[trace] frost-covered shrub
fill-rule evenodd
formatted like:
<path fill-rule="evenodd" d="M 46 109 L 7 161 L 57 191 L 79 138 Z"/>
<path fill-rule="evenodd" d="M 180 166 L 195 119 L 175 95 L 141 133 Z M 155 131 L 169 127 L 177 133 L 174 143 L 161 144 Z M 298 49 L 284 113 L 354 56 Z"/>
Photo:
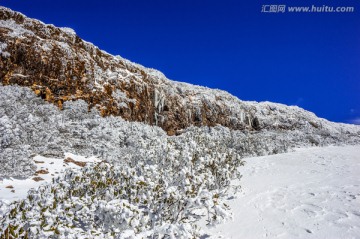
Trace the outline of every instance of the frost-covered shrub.
<path fill-rule="evenodd" d="M 0 164 L 0 177 L 17 176 L 29 176 L 32 172 L 32 156 L 38 154 L 45 156 L 58 157 L 62 158 L 65 151 L 85 156 L 97 156 L 116 165 L 128 160 L 160 157 L 170 141 L 177 144 L 193 140 L 206 151 L 215 141 L 224 146 L 224 150 L 233 149 L 242 157 L 286 152 L 289 148 L 303 146 L 322 145 L 359 142 L 360 132 L 355 126 L 327 123 L 327 127 L 315 128 L 308 123 L 308 127 L 302 131 L 296 130 L 269 130 L 265 129 L 258 131 L 234 131 L 221 126 L 211 128 L 205 127 L 191 127 L 183 131 L 182 135 L 175 137 L 169 137 L 161 128 L 136 122 L 127 122 L 118 117 L 109 117 L 103 118 L 94 110 L 89 112 L 87 104 L 82 100 L 64 102 L 64 110 L 60 110 L 53 105 L 45 102 L 34 94 L 30 89 L 17 86 L 0 86 Z M 264 105 L 264 111 L 269 106 Z M 301 124 L 308 121 L 304 119 Z M 273 110 L 271 114 L 278 112 Z M 286 118 L 280 120 L 286 121 Z"/>
<path fill-rule="evenodd" d="M 205 215 L 209 224 L 220 222 L 230 216 L 227 206 L 224 202 L 228 191 L 233 188 L 230 184 L 231 179 L 240 177 L 238 169 L 243 163 L 233 151 L 223 152 L 220 145 L 213 145 L 213 151 L 201 152 L 197 149 L 195 141 L 188 144 L 174 144 L 169 142 L 166 154 L 162 157 L 155 157 L 151 159 L 141 159 L 137 161 L 129 161 L 121 166 L 116 166 L 103 162 L 96 165 L 89 165 L 80 171 L 69 170 L 62 176 L 54 180 L 52 184 L 42 186 L 38 189 L 29 192 L 27 199 L 11 204 L 8 212 L 0 222 L 0 238 L 6 234 L 14 236 L 27 236 L 31 238 L 79 238 L 79 234 L 84 237 L 113 238 L 129 238 L 129 234 L 137 238 L 192 238 L 198 236 L 198 231 L 194 223 Z"/>
<path fill-rule="evenodd" d="M 38 98 L 28 89 L 16 86 L 0 86 L 0 162 L 2 166 L 0 169 L 0 177 L 17 176 L 29 176 L 33 170 L 26 170 L 32 167 L 32 162 L 31 157 L 37 154 L 54 157 L 58 157 L 62 158 L 64 152 L 69 151 L 87 156 L 96 155 L 110 161 L 116 161 L 124 148 L 132 147 L 124 145 L 125 140 L 130 137 L 145 140 L 160 136 L 164 137 L 165 133 L 159 128 L 151 127 L 141 123 L 130 123 L 118 118 L 111 117 L 102 119 L 96 111 L 88 112 L 88 107 L 84 101 L 65 102 L 63 111 L 62 111 Z"/>
<path fill-rule="evenodd" d="M 229 213 L 223 201 L 232 189 L 236 191 L 239 186 L 231 185 L 232 179 L 241 177 L 237 169 L 244 163 L 240 158 L 285 152 L 293 147 L 359 142 L 360 134 L 358 128 L 345 125 L 327 123 L 326 127 L 315 127 L 308 125 L 302 130 L 263 129 L 259 131 L 234 131 L 221 126 L 211 127 L 191 127 L 184 130 L 180 136 L 169 136 L 160 128 L 135 122 L 127 122 L 118 117 L 101 118 L 95 110 L 89 112 L 86 103 L 82 101 L 66 102 L 62 111 L 38 98 L 29 89 L 16 86 L 0 86 L 0 177 L 19 176 L 29 176 L 34 170 L 31 157 L 37 154 L 54 157 L 63 157 L 64 151 L 85 156 L 96 156 L 108 162 L 92 167 L 87 167 L 80 172 L 69 171 L 50 185 L 46 185 L 30 192 L 27 199 L 12 204 L 8 207 L 0 202 L 1 228 L 0 235 L 19 234 L 32 238 L 76 238 L 80 237 L 101 238 L 124 238 L 153 236 L 157 238 L 188 238 L 198 236 L 193 222 L 199 220 L 200 216 L 205 216 L 210 224 L 218 222 L 228 217 Z M 298 123 L 305 124 L 306 118 Z"/>

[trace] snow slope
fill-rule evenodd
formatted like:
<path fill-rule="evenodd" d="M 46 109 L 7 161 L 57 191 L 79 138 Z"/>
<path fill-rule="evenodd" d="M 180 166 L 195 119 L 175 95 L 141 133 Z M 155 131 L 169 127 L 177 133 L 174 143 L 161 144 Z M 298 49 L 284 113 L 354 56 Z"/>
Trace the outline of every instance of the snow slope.
<path fill-rule="evenodd" d="M 94 157 L 87 158 L 69 153 L 65 153 L 65 155 L 64 159 L 54 158 L 50 158 L 37 155 L 33 159 L 37 168 L 36 171 L 43 170 L 47 171 L 47 173 L 42 173 L 23 178 L 11 177 L 0 179 L 0 202 L 2 201 L 8 204 L 17 200 L 25 199 L 29 190 L 33 188 L 37 188 L 43 184 L 51 182 L 53 178 L 54 178 L 64 173 L 65 170 L 69 168 L 75 169 L 79 169 L 82 167 L 72 163 L 67 163 L 63 160 L 69 158 L 70 158 L 76 161 L 81 162 L 101 162 Z M 43 180 L 36 181 L 32 179 L 36 177 L 41 177 Z"/>
<path fill-rule="evenodd" d="M 120 116 L 125 120 L 141 122 L 152 125 L 157 125 L 166 131 L 168 135 L 180 134 L 182 130 L 192 126 L 212 126 L 220 125 L 234 130 L 249 131 L 269 130 L 278 132 L 298 130 L 312 135 L 314 143 L 318 143 L 317 136 L 330 139 L 339 135 L 344 135 L 348 138 L 359 137 L 359 128 L 353 126 L 333 123 L 319 118 L 314 114 L 298 107 L 266 102 L 259 103 L 255 102 L 243 101 L 225 91 L 208 88 L 170 80 L 161 72 L 131 62 L 118 56 L 108 54 L 92 44 L 81 40 L 72 29 L 64 28 L 58 28 L 27 17 L 22 14 L 0 6 L 0 52 L 2 56 L 0 66 L 0 82 L 4 85 L 18 85 L 30 88 L 38 96 L 62 109 L 65 103 L 74 100 L 83 100 L 92 108 L 96 108 L 102 116 Z"/>
<path fill-rule="evenodd" d="M 331 146 L 322 148 L 303 148 L 290 153 L 252 158 L 246 159 L 247 163 L 242 170 L 243 177 L 241 183 L 243 188 L 238 198 L 229 201 L 230 206 L 234 213 L 234 220 L 206 230 L 207 235 L 213 234 L 212 238 L 217 238 L 222 235 L 226 238 L 343 238 L 360 238 L 360 146 Z"/>

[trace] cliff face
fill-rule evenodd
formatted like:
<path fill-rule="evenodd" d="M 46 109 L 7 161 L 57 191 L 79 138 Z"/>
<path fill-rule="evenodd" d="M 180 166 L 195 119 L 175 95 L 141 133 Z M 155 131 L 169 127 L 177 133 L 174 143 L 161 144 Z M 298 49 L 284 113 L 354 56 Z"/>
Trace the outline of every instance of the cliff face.
<path fill-rule="evenodd" d="M 131 62 L 118 56 L 113 56 L 99 49 L 93 45 L 79 38 L 73 30 L 66 28 L 58 28 L 27 17 L 4 7 L 0 7 L 0 82 L 4 85 L 14 84 L 29 87 L 41 98 L 56 105 L 61 108 L 65 101 L 81 99 L 87 102 L 90 108 L 95 107 L 99 110 L 102 116 L 120 116 L 126 120 L 143 122 L 152 125 L 157 125 L 164 129 L 168 134 L 172 135 L 192 125 L 199 126 L 210 126 L 221 125 L 231 129 L 256 131 L 262 129 L 291 130 L 309 128 L 316 130 L 324 128 L 323 122 L 312 114 L 297 107 L 288 107 L 278 104 L 268 103 L 244 102 L 226 92 L 168 80 L 162 73 Z"/>
<path fill-rule="evenodd" d="M 229 119 L 230 111 L 225 105 L 227 100 L 219 92 L 213 91 L 213 95 L 210 100 L 199 96 L 199 92 L 188 92 L 184 84 L 175 83 L 168 80 L 159 72 L 137 65 L 119 57 L 115 57 L 80 39 L 71 29 L 54 27 L 53 25 L 46 25 L 39 21 L 28 18 L 21 14 L 5 8 L 0 8 L 0 38 L 2 50 L 0 68 L 0 77 L 3 84 L 16 84 L 30 87 L 38 95 L 44 99 L 57 105 L 61 108 L 64 101 L 80 99 L 84 100 L 92 107 L 97 107 L 103 116 L 113 115 L 120 116 L 127 120 L 145 122 L 152 125 L 157 124 L 170 134 L 174 134 L 176 130 L 182 129 L 191 125 L 207 125 L 212 126 L 219 124 L 237 129 L 244 127 L 244 125 L 232 123 Z"/>

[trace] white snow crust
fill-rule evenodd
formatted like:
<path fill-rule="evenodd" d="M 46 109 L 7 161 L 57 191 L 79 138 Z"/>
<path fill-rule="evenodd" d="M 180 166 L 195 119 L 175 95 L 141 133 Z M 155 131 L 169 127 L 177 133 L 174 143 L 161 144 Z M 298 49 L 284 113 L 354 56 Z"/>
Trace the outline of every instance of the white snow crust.
<path fill-rule="evenodd" d="M 250 158 L 246 159 L 246 165 L 242 169 L 243 177 L 241 181 L 242 191 L 237 198 L 228 202 L 234 213 L 233 220 L 205 230 L 208 235 L 212 234 L 211 238 L 217 238 L 221 235 L 225 238 L 323 238 L 333 239 L 338 238 L 360 238 L 360 146 L 329 146 L 322 148 L 302 148 L 290 153 Z"/>
<path fill-rule="evenodd" d="M 24 178 L 10 177 L 0 180 L 0 200 L 7 204 L 21 199 L 25 199 L 29 190 L 31 189 L 35 189 L 44 184 L 49 183 L 53 180 L 52 179 L 63 174 L 66 169 L 80 169 L 81 167 L 75 164 L 71 163 L 64 163 L 64 159 L 43 157 L 39 155 L 33 158 L 33 159 L 37 167 L 36 171 L 41 170 L 45 170 L 49 172 L 47 174 L 43 174 L 37 175 L 44 179 L 40 181 L 35 181 L 32 179 L 36 176 L 32 176 Z M 69 153 L 65 153 L 65 158 L 69 157 L 75 161 L 86 162 L 99 162 L 99 160 L 94 157 L 87 158 L 82 156 L 76 155 Z M 9 186 L 12 186 L 12 188 L 5 188 Z M 10 191 L 14 190 L 14 192 Z"/>

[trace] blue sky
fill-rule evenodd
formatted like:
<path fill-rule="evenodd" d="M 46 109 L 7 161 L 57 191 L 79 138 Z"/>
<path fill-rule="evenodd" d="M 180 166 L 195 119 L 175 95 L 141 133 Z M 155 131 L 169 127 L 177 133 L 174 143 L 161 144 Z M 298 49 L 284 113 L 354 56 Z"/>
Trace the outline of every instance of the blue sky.
<path fill-rule="evenodd" d="M 73 28 L 81 38 L 91 42 L 112 54 L 119 55 L 146 66 L 158 69 L 171 79 L 226 90 L 243 100 L 270 101 L 299 106 L 313 112 L 319 116 L 337 122 L 360 122 L 360 2 L 356 0 L 280 0 L 208 1 L 184 0 L 180 1 L 136 0 L 101 0 L 95 1 L 41 0 L 0 0 L 0 4 L 29 16 L 57 26 L 65 26 Z M 355 13 L 261 13 L 261 7 L 266 4 L 272 5 L 279 4 L 289 6 L 355 6 Z"/>

